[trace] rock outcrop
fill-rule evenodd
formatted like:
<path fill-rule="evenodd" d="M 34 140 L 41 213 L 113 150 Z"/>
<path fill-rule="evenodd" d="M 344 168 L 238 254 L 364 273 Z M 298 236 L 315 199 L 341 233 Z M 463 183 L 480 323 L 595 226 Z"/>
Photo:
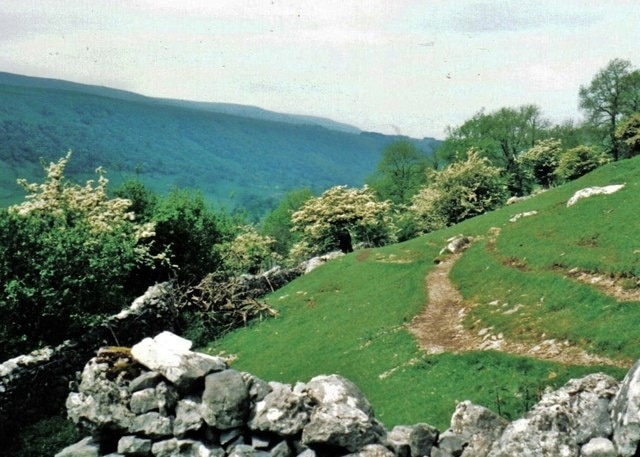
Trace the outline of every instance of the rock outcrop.
<path fill-rule="evenodd" d="M 574 194 L 567 202 L 567 208 L 575 204 L 581 199 L 590 197 L 594 195 L 606 195 L 614 193 L 621 189 L 626 185 L 622 184 L 615 184 L 617 185 L 612 185 L 600 187 L 591 187 L 582 189 L 574 193 Z"/>
<path fill-rule="evenodd" d="M 510 423 L 487 408 L 465 401 L 457 404 L 449 429 L 442 432 L 428 424 L 400 425 L 388 430 L 375 417 L 372 406 L 356 385 L 339 375 L 324 375 L 293 385 L 265 381 L 229 367 L 223 359 L 191 351 L 190 342 L 166 331 L 154 337 L 145 339 L 131 348 L 104 348 L 86 364 L 76 391 L 68 395 L 67 406 L 69 417 L 90 436 L 58 453 L 57 457 L 103 456 L 260 456 L 287 457 L 292 456 L 431 457 L 481 457 L 532 456 L 602 457 L 633 456 L 640 452 L 640 361 L 635 365 L 621 383 L 607 375 L 598 373 L 570 381 L 558 390 L 546 392 L 539 401 L 524 417 Z"/>

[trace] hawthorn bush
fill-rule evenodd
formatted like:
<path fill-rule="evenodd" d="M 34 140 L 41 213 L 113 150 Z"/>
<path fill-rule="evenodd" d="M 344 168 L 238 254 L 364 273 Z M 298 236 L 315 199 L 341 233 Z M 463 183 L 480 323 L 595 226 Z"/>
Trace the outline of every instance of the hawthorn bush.
<path fill-rule="evenodd" d="M 568 150 L 561 154 L 556 172 L 559 179 L 566 181 L 574 180 L 607 163 L 610 159 L 607 154 L 590 146 L 581 145 Z"/>
<path fill-rule="evenodd" d="M 66 339 L 78 336 L 89 326 L 98 321 L 101 317 L 118 311 L 146 288 L 149 284 L 135 284 L 131 279 L 139 269 L 152 269 L 163 262 L 163 254 L 151 255 L 150 241 L 154 235 L 153 223 L 138 224 L 128 208 L 130 202 L 123 198 L 107 198 L 106 189 L 108 181 L 100 169 L 97 184 L 90 180 L 82 186 L 68 182 L 64 177 L 64 170 L 70 157 L 69 153 L 65 158 L 46 167 L 46 178 L 42 184 L 32 184 L 19 180 L 27 192 L 24 203 L 0 210 L 0 308 L 3 318 L 0 324 L 0 357 L 4 359 L 35 348 L 43 344 L 55 345 Z"/>
<path fill-rule="evenodd" d="M 351 249 L 352 241 L 369 246 L 381 246 L 395 240 L 394 228 L 391 221 L 390 214 L 391 204 L 387 201 L 378 201 L 372 191 L 366 185 L 362 188 L 349 188 L 345 186 L 335 186 L 324 192 L 321 196 L 309 198 L 292 216 L 292 230 L 300 234 L 301 240 L 292 247 L 292 257 L 296 258 L 323 253 L 339 248 L 347 252 Z"/>
<path fill-rule="evenodd" d="M 413 197 L 410 209 L 414 214 L 423 232 L 428 232 L 447 226 L 455 224 L 461 221 L 499 207 L 505 202 L 508 194 L 504 178 L 500 168 L 492 166 L 487 158 L 481 157 L 477 151 L 471 149 L 468 153 L 466 160 L 452 163 L 441 171 L 428 170 L 430 184 L 423 188 Z"/>

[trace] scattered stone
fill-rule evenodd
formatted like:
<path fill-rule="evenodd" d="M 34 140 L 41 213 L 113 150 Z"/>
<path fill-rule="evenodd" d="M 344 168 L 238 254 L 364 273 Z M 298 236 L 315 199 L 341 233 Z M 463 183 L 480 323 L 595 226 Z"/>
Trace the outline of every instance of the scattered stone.
<path fill-rule="evenodd" d="M 582 189 L 574 193 L 574 195 L 569 199 L 567 203 L 567 208 L 575 204 L 581 199 L 590 197 L 594 195 L 598 195 L 605 194 L 605 195 L 614 193 L 625 187 L 625 184 L 620 184 L 618 185 L 612 185 L 601 187 L 591 187 Z"/>
<path fill-rule="evenodd" d="M 471 239 L 461 234 L 447 239 L 447 246 L 440 251 L 438 255 L 442 255 L 447 252 L 453 254 L 461 251 L 470 245 Z"/>
<path fill-rule="evenodd" d="M 519 213 L 510 218 L 509 221 L 513 223 L 520 219 L 520 218 L 533 216 L 538 214 L 538 212 L 534 210 L 530 211 Z"/>

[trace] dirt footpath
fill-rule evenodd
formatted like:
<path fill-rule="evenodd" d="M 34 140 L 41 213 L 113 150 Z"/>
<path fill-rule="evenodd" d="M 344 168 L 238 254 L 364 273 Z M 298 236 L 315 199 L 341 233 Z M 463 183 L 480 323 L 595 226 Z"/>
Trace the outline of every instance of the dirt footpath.
<path fill-rule="evenodd" d="M 436 266 L 434 270 L 426 276 L 425 285 L 428 293 L 427 302 L 422 312 L 414 318 L 408 326 L 409 330 L 414 334 L 423 350 L 430 354 L 449 352 L 457 353 L 470 351 L 493 350 L 567 364 L 592 365 L 611 365 L 628 367 L 627 363 L 612 360 L 608 358 L 590 354 L 578 347 L 571 344 L 550 339 L 533 343 L 514 342 L 506 340 L 502 334 L 495 335 L 490 328 L 483 329 L 476 333 L 464 328 L 464 318 L 470 308 L 448 277 L 454 263 L 464 254 L 458 253 L 452 255 Z"/>

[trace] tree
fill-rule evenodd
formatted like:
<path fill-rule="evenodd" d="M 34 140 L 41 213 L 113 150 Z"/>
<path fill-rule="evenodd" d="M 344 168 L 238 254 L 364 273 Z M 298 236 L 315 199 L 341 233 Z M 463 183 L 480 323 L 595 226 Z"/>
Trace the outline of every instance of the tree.
<path fill-rule="evenodd" d="M 579 106 L 584 110 L 593 126 L 602 132 L 614 160 L 618 160 L 620 156 L 620 141 L 616 134 L 619 122 L 625 117 L 637 110 L 640 103 L 640 71 L 632 69 L 631 62 L 621 59 L 612 59 L 607 66 L 596 74 L 588 86 L 581 86 L 579 92 Z"/>
<path fill-rule="evenodd" d="M 222 264 L 221 254 L 218 245 L 233 238 L 234 234 L 227 231 L 224 223 L 218 215 L 207 206 L 201 193 L 184 189 L 175 188 L 166 196 L 157 203 L 153 215 L 156 235 L 154 242 L 156 247 L 164 252 L 168 252 L 170 261 L 173 266 L 172 270 L 165 269 L 158 272 L 156 280 L 166 280 L 170 275 L 175 274 L 180 282 L 193 283 L 200 281 L 206 274 L 216 271 Z"/>
<path fill-rule="evenodd" d="M 467 160 L 454 162 L 441 171 L 430 171 L 430 184 L 422 189 L 413 197 L 411 209 L 422 226 L 425 232 L 435 230 L 461 221 L 499 207 L 506 201 L 507 193 L 504 179 L 500 169 L 492 165 L 486 157 L 481 157 L 478 151 L 470 150 L 467 154 Z"/>
<path fill-rule="evenodd" d="M 343 186 L 335 186 L 326 191 L 319 197 L 313 197 L 306 201 L 301 208 L 292 215 L 293 230 L 301 234 L 302 242 L 306 244 L 308 253 L 313 254 L 324 253 L 339 247 L 344 253 L 352 251 L 352 239 L 373 246 L 379 246 L 393 240 L 393 232 L 389 218 L 390 203 L 386 201 L 378 201 L 371 190 L 366 186 L 360 189 Z"/>
<path fill-rule="evenodd" d="M 404 204 L 409 202 L 411 197 L 425 184 L 426 176 L 425 172 L 429 165 L 427 157 L 411 142 L 407 140 L 401 140 L 388 145 L 384 151 L 375 173 L 369 180 L 369 184 L 381 200 L 389 200 L 396 204 Z"/>
<path fill-rule="evenodd" d="M 309 198 L 313 197 L 313 193 L 308 189 L 292 190 L 287 193 L 275 209 L 266 216 L 262 224 L 262 233 L 273 238 L 275 241 L 273 247 L 274 251 L 284 257 L 286 257 L 294 243 L 298 241 L 299 235 L 291 230 L 293 226 L 291 219 L 293 213 L 297 211 Z"/>
<path fill-rule="evenodd" d="M 640 113 L 635 113 L 628 118 L 621 124 L 616 132 L 616 137 L 621 143 L 622 155 L 625 157 L 632 157 L 640 154 Z"/>
<path fill-rule="evenodd" d="M 556 172 L 558 165 L 561 152 L 562 143 L 558 140 L 554 139 L 541 140 L 533 147 L 523 153 L 519 156 L 519 160 L 526 170 L 531 172 L 536 182 L 542 186 L 547 188 L 554 184 L 557 177 Z"/>
<path fill-rule="evenodd" d="M 517 158 L 520 153 L 534 146 L 537 141 L 545 138 L 550 124 L 536 105 L 523 105 L 517 108 L 503 108 L 488 114 L 481 110 L 470 119 L 457 128 L 449 129 L 449 135 L 441 147 L 441 155 L 448 156 L 451 162 L 457 158 L 464 159 L 466 152 L 472 149 L 490 160 L 491 164 L 503 169 L 508 179 L 509 190 L 515 194 L 523 194 L 528 192 L 525 177 L 522 173 Z"/>

